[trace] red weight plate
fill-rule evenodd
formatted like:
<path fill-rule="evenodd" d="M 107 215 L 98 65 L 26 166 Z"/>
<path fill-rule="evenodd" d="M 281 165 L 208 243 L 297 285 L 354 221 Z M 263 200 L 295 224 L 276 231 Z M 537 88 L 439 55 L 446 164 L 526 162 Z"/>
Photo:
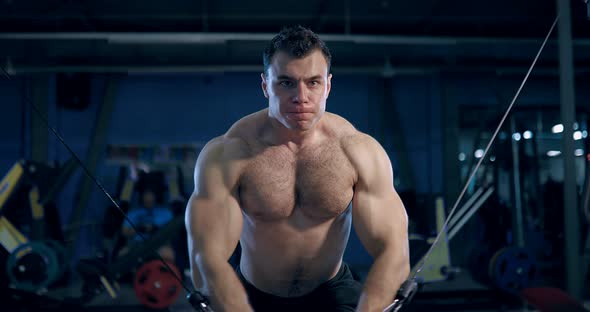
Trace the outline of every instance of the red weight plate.
<path fill-rule="evenodd" d="M 155 309 L 163 309 L 173 304 L 181 293 L 182 286 L 172 273 L 180 277 L 180 273 L 176 266 L 169 262 L 166 262 L 173 272 L 172 272 L 159 260 L 153 260 L 144 264 L 137 270 L 134 281 L 134 289 L 137 297 L 144 306 Z"/>

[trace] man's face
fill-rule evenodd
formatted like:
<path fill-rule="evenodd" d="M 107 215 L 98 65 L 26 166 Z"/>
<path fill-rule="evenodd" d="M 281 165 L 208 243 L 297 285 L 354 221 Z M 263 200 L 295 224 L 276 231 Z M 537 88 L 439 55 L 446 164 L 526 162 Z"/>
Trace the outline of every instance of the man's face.
<path fill-rule="evenodd" d="M 302 58 L 294 58 L 283 52 L 277 52 L 273 57 L 267 75 L 262 74 L 262 88 L 265 96 L 269 101 L 269 115 L 274 118 L 287 128 L 293 130 L 305 131 L 310 129 L 318 122 L 325 111 L 326 101 L 330 92 L 332 75 L 328 73 L 328 66 L 325 58 L 319 49 Z"/>

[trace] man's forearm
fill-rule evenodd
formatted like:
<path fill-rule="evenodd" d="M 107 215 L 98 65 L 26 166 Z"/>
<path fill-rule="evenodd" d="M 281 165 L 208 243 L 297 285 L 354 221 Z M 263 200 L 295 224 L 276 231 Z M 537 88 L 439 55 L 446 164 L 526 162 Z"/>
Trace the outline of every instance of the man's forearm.
<path fill-rule="evenodd" d="M 253 311 L 248 302 L 248 298 L 245 290 L 235 272 L 227 262 L 223 261 L 215 263 L 201 259 L 198 264 L 205 285 L 198 285 L 205 288 L 205 291 L 210 299 L 213 310 L 217 312 L 230 311 Z M 199 280 L 194 275 L 199 273 L 193 271 L 193 280 Z"/>
<path fill-rule="evenodd" d="M 384 252 L 375 258 L 372 266 L 366 279 L 357 309 L 357 312 L 382 312 L 385 307 L 392 303 L 400 286 L 408 277 L 410 268 L 408 260 L 404 257 L 400 257 L 399 253 L 391 252 Z"/>

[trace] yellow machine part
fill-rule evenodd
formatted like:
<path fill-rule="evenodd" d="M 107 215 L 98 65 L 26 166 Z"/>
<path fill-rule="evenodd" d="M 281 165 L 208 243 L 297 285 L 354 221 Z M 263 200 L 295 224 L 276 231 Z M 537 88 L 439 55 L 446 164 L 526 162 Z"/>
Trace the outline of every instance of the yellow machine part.
<path fill-rule="evenodd" d="M 440 197 L 435 200 L 436 215 L 437 233 L 440 232 L 441 236 L 438 242 L 434 247 L 425 264 L 416 276 L 419 279 L 423 282 L 432 282 L 446 280 L 447 276 L 440 270 L 444 267 L 450 267 L 450 259 L 448 243 L 447 232 L 442 230 L 446 217 L 444 206 L 444 200 Z M 412 276 L 418 269 L 424 259 L 423 257 L 412 269 Z M 431 244 L 434 243 L 435 238 L 429 238 L 427 243 Z"/>
<path fill-rule="evenodd" d="M 44 209 L 42 205 L 39 202 L 40 197 L 38 188 L 37 187 L 33 187 L 29 192 L 29 200 L 31 208 L 33 218 L 36 220 L 41 220 L 44 216 Z"/>
<path fill-rule="evenodd" d="M 0 244 L 10 253 L 16 249 L 20 245 L 29 241 L 21 232 L 17 230 L 11 222 L 2 215 L 0 218 Z"/>
<path fill-rule="evenodd" d="M 21 164 L 17 162 L 10 170 L 5 176 L 0 183 L 0 212 L 3 206 L 18 183 L 23 175 L 24 169 Z"/>

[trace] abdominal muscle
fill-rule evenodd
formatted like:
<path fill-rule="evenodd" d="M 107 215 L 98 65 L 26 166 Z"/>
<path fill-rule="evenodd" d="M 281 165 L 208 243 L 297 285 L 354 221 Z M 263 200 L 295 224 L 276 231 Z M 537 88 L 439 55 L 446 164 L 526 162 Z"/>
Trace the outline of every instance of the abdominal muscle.
<path fill-rule="evenodd" d="M 242 255 L 240 262 L 240 269 L 246 280 L 261 291 L 280 297 L 298 297 L 311 292 L 321 284 L 333 278 L 341 267 L 343 253 L 349 236 L 351 219 L 348 211 L 334 218 L 321 222 L 313 220 L 306 220 L 306 216 L 300 215 L 295 211 L 290 217 L 282 220 L 270 221 L 255 220 L 244 214 L 244 225 L 241 238 Z"/>

